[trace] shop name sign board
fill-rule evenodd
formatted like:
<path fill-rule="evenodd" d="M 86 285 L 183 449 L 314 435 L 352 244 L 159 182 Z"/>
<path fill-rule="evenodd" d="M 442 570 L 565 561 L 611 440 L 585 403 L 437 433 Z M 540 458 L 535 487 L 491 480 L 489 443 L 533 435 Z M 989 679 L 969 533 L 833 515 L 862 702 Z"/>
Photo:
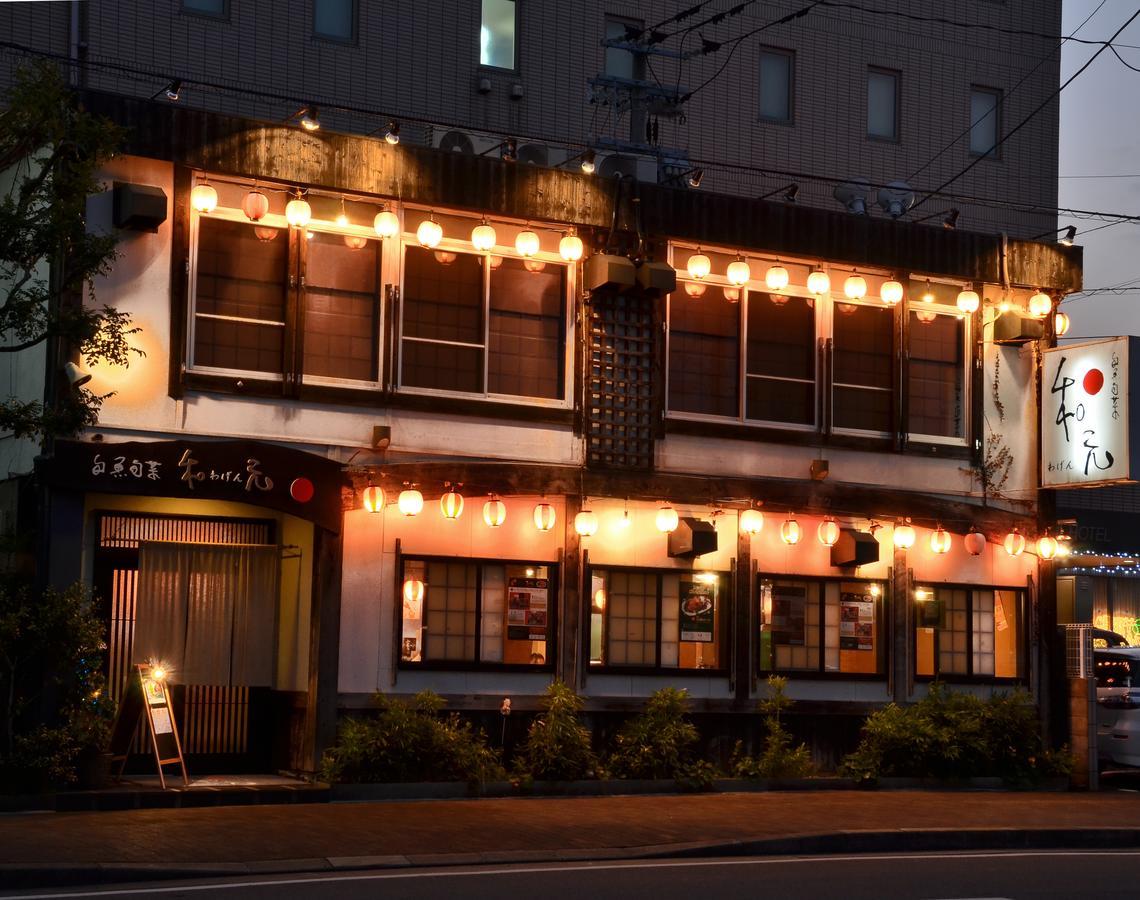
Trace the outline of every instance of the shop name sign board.
<path fill-rule="evenodd" d="M 215 441 L 102 442 L 58 441 L 52 458 L 41 461 L 40 473 L 54 486 L 86 491 L 232 501 L 267 507 L 312 521 L 331 531 L 340 532 L 342 471 L 339 464 L 324 457 L 271 444 L 249 441 Z"/>
<path fill-rule="evenodd" d="M 1140 348 L 1134 346 L 1135 337 L 1121 337 L 1108 340 L 1048 349 L 1043 354 L 1041 396 L 1041 458 L 1042 488 L 1074 488 L 1135 481 L 1140 468 L 1134 456 L 1140 443 L 1134 434 L 1130 406 L 1130 392 L 1134 366 L 1140 363 Z"/>

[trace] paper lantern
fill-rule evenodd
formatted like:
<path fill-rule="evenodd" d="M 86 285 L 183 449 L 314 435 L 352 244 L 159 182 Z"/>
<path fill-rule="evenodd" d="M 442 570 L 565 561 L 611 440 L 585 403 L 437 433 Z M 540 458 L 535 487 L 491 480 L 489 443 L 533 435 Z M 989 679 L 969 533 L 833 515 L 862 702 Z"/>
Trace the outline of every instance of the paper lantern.
<path fill-rule="evenodd" d="M 739 527 L 741 531 L 750 535 L 755 535 L 761 533 L 764 523 L 764 517 L 761 511 L 753 508 L 749 508 L 741 512 L 739 520 Z"/>
<path fill-rule="evenodd" d="M 400 492 L 398 499 L 398 509 L 405 517 L 413 517 L 417 515 L 422 511 L 423 505 L 423 497 L 420 491 L 410 488 Z"/>
<path fill-rule="evenodd" d="M 679 522 L 679 517 L 677 513 L 671 506 L 666 505 L 659 508 L 656 517 L 656 526 L 659 531 L 663 533 L 671 533 L 677 529 Z"/>
<path fill-rule="evenodd" d="M 1026 543 L 1025 536 L 1020 533 L 1019 529 L 1015 528 L 1005 537 L 1004 546 L 1007 553 L 1010 557 L 1017 557 L 1024 551 Z"/>
<path fill-rule="evenodd" d="M 553 506 L 545 502 L 541 502 L 534 507 L 533 514 L 533 519 L 535 526 L 539 531 L 546 532 L 550 531 L 555 524 L 556 516 Z"/>
<path fill-rule="evenodd" d="M 828 274 L 821 270 L 815 270 L 808 275 L 807 286 L 809 291 L 816 295 L 822 295 L 829 292 L 830 288 L 830 280 Z"/>
<path fill-rule="evenodd" d="M 730 283 L 736 287 L 740 287 L 748 283 L 750 279 L 750 268 L 748 264 L 743 258 L 738 256 L 736 260 L 729 264 L 726 274 Z"/>
<path fill-rule="evenodd" d="M 1057 312 L 1054 317 L 1054 329 L 1056 336 L 1060 337 L 1066 334 L 1069 330 L 1071 322 L 1069 316 L 1065 313 L 1061 312 Z"/>
<path fill-rule="evenodd" d="M 597 532 L 599 525 L 597 516 L 591 510 L 583 510 L 576 515 L 574 523 L 575 530 L 577 534 L 583 537 L 588 537 L 593 536 Z"/>
<path fill-rule="evenodd" d="M 967 314 L 972 314 L 980 307 L 980 297 L 975 291 L 969 290 L 963 290 L 957 295 L 956 304 L 959 310 Z"/>
<path fill-rule="evenodd" d="M 916 538 L 916 534 L 914 528 L 910 525 L 906 523 L 900 523 L 895 526 L 893 533 L 893 542 L 895 547 L 901 549 L 910 549 L 914 545 Z"/>
<path fill-rule="evenodd" d="M 378 513 L 382 511 L 385 505 L 385 495 L 382 488 L 374 485 L 368 485 L 363 492 L 363 505 L 364 509 L 371 513 Z"/>
<path fill-rule="evenodd" d="M 449 490 L 440 497 L 440 507 L 442 515 L 447 519 L 454 520 L 459 518 L 462 514 L 464 507 L 464 497 L 455 490 Z"/>
<path fill-rule="evenodd" d="M 448 251 L 437 250 L 432 254 L 438 263 L 445 266 L 449 266 L 455 262 L 458 256 L 456 253 Z"/>
<path fill-rule="evenodd" d="M 424 593 L 424 585 L 423 581 L 414 578 L 405 580 L 403 586 L 403 596 L 404 600 L 413 605 L 418 604 L 422 601 Z"/>
<path fill-rule="evenodd" d="M 1044 318 L 1048 315 L 1052 308 L 1052 301 L 1048 294 L 1041 292 L 1037 292 L 1031 297 L 1028 304 L 1028 311 L 1031 316 L 1040 319 Z"/>
<path fill-rule="evenodd" d="M 693 298 L 699 298 L 706 292 L 706 285 L 692 282 L 685 282 L 684 287 L 687 294 Z"/>
<path fill-rule="evenodd" d="M 821 544 L 827 547 L 834 546 L 838 541 L 840 534 L 840 529 L 838 525 L 834 520 L 829 518 L 820 523 L 817 529 L 817 537 Z"/>
<path fill-rule="evenodd" d="M 417 238 L 421 245 L 430 249 L 437 247 L 442 238 L 442 228 L 432 217 L 421 222 L 417 230 Z"/>
<path fill-rule="evenodd" d="M 687 265 L 687 270 L 690 277 L 696 280 L 703 279 L 709 275 L 711 271 L 711 262 L 708 256 L 699 252 L 689 257 Z"/>
<path fill-rule="evenodd" d="M 522 257 L 532 257 L 537 254 L 540 248 L 540 243 L 538 235 L 532 230 L 528 228 L 518 233 L 515 243 L 516 250 Z"/>
<path fill-rule="evenodd" d="M 523 260 L 523 267 L 529 272 L 538 274 L 546 269 L 546 263 L 540 260 L 529 258 Z"/>
<path fill-rule="evenodd" d="M 789 283 L 789 274 L 786 268 L 778 264 L 770 267 L 767 271 L 765 277 L 765 283 L 769 290 L 776 291 L 786 288 Z"/>
<path fill-rule="evenodd" d="M 191 203 L 194 209 L 200 213 L 210 213 L 216 208 L 218 201 L 217 192 L 210 184 L 197 184 L 192 190 L 191 195 Z"/>
<path fill-rule="evenodd" d="M 576 262 L 582 258 L 584 247 L 582 240 L 576 234 L 568 233 L 561 238 L 559 246 L 559 252 L 561 257 L 565 260 L 571 262 Z"/>
<path fill-rule="evenodd" d="M 489 527 L 496 528 L 501 526 L 505 521 L 507 511 L 504 503 L 496 497 L 492 497 L 483 505 L 483 517 L 484 521 Z"/>
<path fill-rule="evenodd" d="M 844 284 L 844 295 L 850 299 L 861 299 L 866 296 L 867 288 L 867 284 L 865 278 L 856 274 L 847 277 Z"/>
<path fill-rule="evenodd" d="M 794 517 L 789 517 L 782 523 L 780 532 L 782 541 L 788 545 L 795 545 L 800 541 L 802 534 L 802 530 L 800 525 Z"/>
<path fill-rule="evenodd" d="M 296 227 L 303 227 L 307 225 L 311 219 L 311 208 L 308 202 L 298 197 L 288 202 L 286 206 L 285 213 L 286 219 L 291 226 Z"/>
<path fill-rule="evenodd" d="M 395 213 L 385 210 L 376 215 L 374 222 L 374 228 L 378 235 L 383 238 L 390 238 L 396 235 L 399 230 L 399 220 Z"/>
<path fill-rule="evenodd" d="M 984 535 L 971 528 L 970 532 L 966 535 L 963 542 L 965 548 L 970 555 L 975 556 L 979 556 L 984 551 L 986 544 L 986 539 Z"/>
<path fill-rule="evenodd" d="M 484 220 L 482 223 L 474 227 L 471 234 L 471 242 L 474 249 L 480 252 L 486 252 L 491 250 L 497 243 L 497 237 L 495 229 Z"/>
<path fill-rule="evenodd" d="M 604 589 L 599 589 L 594 593 L 593 600 L 593 605 L 596 610 L 601 611 L 605 610 L 606 600 L 606 595 Z"/>
<path fill-rule="evenodd" d="M 277 236 L 279 229 L 265 226 L 258 226 L 254 228 L 254 233 L 258 240 L 262 242 L 268 242 L 274 240 Z"/>
<path fill-rule="evenodd" d="M 883 283 L 880 289 L 880 296 L 884 303 L 890 306 L 895 306 L 903 299 L 904 293 L 904 286 L 898 281 L 894 280 L 890 280 Z"/>
<path fill-rule="evenodd" d="M 1037 544 L 1037 551 L 1038 555 L 1041 559 L 1048 560 L 1052 559 L 1057 553 L 1058 547 L 1058 541 L 1047 533 L 1038 539 Z"/>
<path fill-rule="evenodd" d="M 269 212 L 269 201 L 265 194 L 257 190 L 251 190 L 243 199 L 242 206 L 243 212 L 251 221 L 256 222 L 263 218 Z"/>
<path fill-rule="evenodd" d="M 367 245 L 369 239 L 356 235 L 344 235 L 344 244 L 350 249 L 356 251 L 364 249 Z"/>
<path fill-rule="evenodd" d="M 930 547 L 932 552 L 936 554 L 945 554 L 951 549 L 951 536 L 940 524 L 938 527 L 931 533 L 930 540 Z"/>

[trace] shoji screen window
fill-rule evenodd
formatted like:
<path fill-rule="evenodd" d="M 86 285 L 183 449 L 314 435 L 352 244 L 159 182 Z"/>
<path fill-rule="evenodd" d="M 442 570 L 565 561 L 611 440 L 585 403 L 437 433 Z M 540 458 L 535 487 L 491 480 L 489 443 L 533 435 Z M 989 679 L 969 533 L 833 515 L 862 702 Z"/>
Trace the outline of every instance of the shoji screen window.
<path fill-rule="evenodd" d="M 916 675 L 952 679 L 1018 679 L 1024 675 L 1024 591 L 1004 589 L 940 586 L 916 588 L 914 594 L 916 609 Z"/>

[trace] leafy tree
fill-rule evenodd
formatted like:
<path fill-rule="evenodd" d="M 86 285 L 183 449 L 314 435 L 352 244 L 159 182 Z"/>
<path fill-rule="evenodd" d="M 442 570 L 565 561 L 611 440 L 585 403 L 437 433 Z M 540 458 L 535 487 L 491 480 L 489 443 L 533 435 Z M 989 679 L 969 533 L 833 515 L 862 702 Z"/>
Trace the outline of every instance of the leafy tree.
<path fill-rule="evenodd" d="M 94 295 L 94 279 L 107 274 L 117 255 L 115 235 L 88 233 L 85 218 L 87 196 L 102 190 L 96 177 L 100 166 L 112 157 L 124 139 L 122 128 L 85 110 L 56 67 L 45 62 L 19 69 L 5 109 L 0 114 L 0 171 L 4 188 L 0 200 L 0 353 L 16 353 L 44 343 L 63 354 L 79 350 L 87 361 L 127 365 L 133 351 L 128 338 L 138 332 L 128 314 L 98 303 Z M 104 396 L 83 388 L 61 392 L 48 402 L 0 399 L 0 429 L 20 437 L 70 435 L 95 422 Z"/>
<path fill-rule="evenodd" d="M 768 679 L 769 695 L 758 702 L 758 709 L 765 717 L 766 736 L 763 751 L 758 757 L 745 756 L 741 743 L 737 742 L 731 765 L 732 774 L 744 778 L 800 778 L 811 774 L 814 769 L 809 749 L 803 744 L 793 746 L 791 736 L 783 726 L 779 717 L 794 705 L 794 701 L 786 696 L 787 679 L 780 676 L 770 675 Z"/>

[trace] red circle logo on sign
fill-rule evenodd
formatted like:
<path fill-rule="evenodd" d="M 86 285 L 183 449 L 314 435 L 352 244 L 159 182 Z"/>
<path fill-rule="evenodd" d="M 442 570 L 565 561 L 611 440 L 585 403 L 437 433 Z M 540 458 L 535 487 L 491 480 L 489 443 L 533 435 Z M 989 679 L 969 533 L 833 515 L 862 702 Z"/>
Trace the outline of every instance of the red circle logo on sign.
<path fill-rule="evenodd" d="M 1083 379 L 1082 385 L 1086 393 L 1090 395 L 1095 395 L 1100 391 L 1104 383 L 1104 376 L 1100 369 L 1092 368 L 1085 375 Z"/>
<path fill-rule="evenodd" d="M 313 484 L 309 479 L 303 477 L 293 480 L 290 486 L 290 493 L 293 499 L 301 503 L 307 503 L 313 498 L 315 491 Z"/>

